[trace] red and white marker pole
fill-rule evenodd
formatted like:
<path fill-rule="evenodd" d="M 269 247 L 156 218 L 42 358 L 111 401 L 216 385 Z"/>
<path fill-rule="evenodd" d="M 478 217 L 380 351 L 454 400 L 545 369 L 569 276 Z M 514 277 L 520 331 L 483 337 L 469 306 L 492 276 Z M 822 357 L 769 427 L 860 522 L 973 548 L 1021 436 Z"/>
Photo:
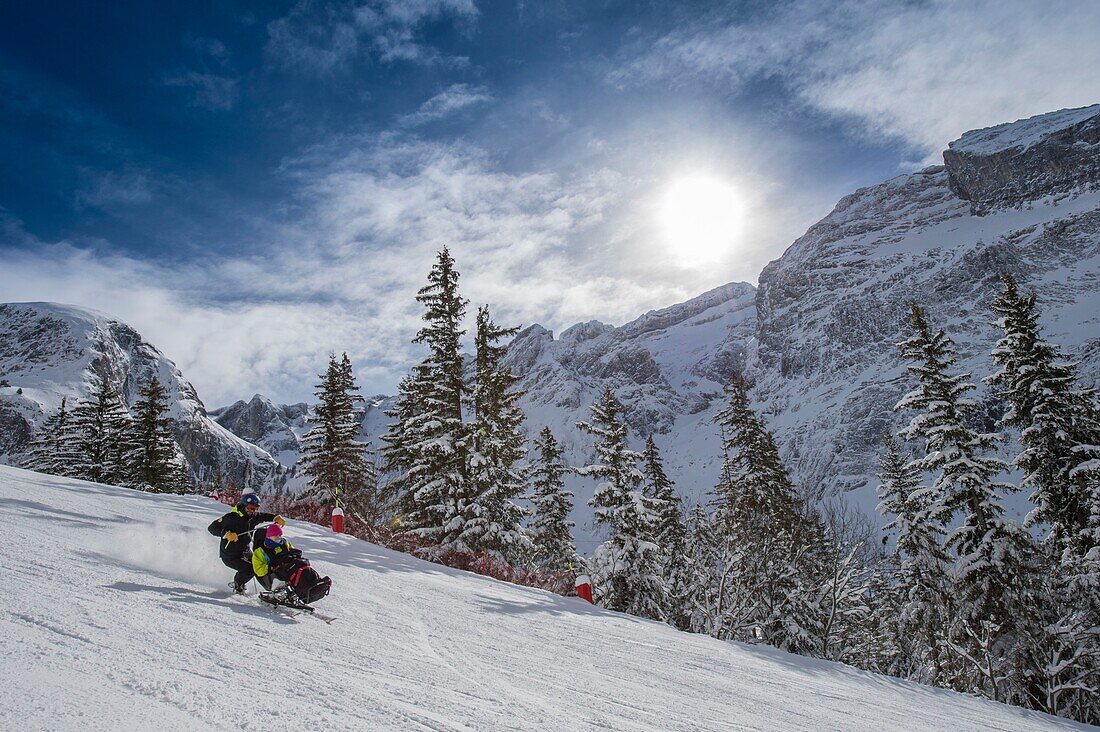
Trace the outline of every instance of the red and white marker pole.
<path fill-rule="evenodd" d="M 344 514 L 342 509 L 338 506 L 333 509 L 331 519 L 331 524 L 332 530 L 336 533 L 343 533 L 344 529 Z"/>
<path fill-rule="evenodd" d="M 582 574 L 583 575 L 578 575 L 575 581 L 575 588 L 577 596 L 589 603 L 593 603 L 592 587 L 590 578 L 586 575 Z"/>

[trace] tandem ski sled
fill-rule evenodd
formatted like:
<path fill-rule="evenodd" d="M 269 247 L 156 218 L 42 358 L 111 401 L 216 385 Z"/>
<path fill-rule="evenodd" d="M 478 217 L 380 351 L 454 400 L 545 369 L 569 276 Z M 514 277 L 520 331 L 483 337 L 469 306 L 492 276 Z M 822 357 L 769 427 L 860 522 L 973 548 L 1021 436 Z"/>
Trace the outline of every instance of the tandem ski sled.
<path fill-rule="evenodd" d="M 331 579 L 327 576 L 321 577 L 297 548 L 290 547 L 272 557 L 269 566 L 271 574 L 284 584 L 268 590 L 262 589 L 259 594 L 260 600 L 276 609 L 283 608 L 298 613 L 306 613 L 330 623 L 336 619 L 318 612 L 312 605 L 329 594 L 331 587 Z M 262 548 L 264 540 L 264 531 L 256 530 L 253 536 L 253 550 Z"/>

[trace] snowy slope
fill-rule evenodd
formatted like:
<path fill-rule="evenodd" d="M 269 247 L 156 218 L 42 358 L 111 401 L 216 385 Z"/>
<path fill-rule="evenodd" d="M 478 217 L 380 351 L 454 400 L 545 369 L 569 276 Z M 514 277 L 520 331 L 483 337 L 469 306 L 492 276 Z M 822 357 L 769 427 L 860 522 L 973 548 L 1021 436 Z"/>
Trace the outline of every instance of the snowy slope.
<path fill-rule="evenodd" d="M 5 539 L 6 592 L 0 615 L 0 730 L 127 729 L 487 730 L 522 729 L 706 730 L 1032 730 L 1085 729 L 1064 720 L 780 652 L 684 634 L 658 623 L 596 609 L 581 602 L 425 563 L 315 527 L 290 521 L 288 535 L 335 584 L 322 609 L 340 617 L 331 627 L 313 618 L 287 618 L 249 598 L 230 597 L 225 587 L 229 572 L 216 560 L 216 545 L 204 527 L 225 508 L 200 497 L 164 497 L 0 467 L 0 533 Z"/>
<path fill-rule="evenodd" d="M 121 391 L 124 404 L 130 408 L 139 398 L 139 391 L 155 375 L 167 390 L 171 430 L 196 476 L 204 469 L 208 477 L 216 471 L 241 486 L 247 473 L 255 485 L 269 484 L 276 478 L 277 465 L 270 455 L 210 419 L 196 391 L 172 361 L 128 325 L 108 315 L 85 308 L 54 303 L 0 303 L 0 461 L 17 464 L 41 423 L 56 410 L 66 396 L 70 407 L 90 394 L 90 385 L 95 378 L 104 378 Z"/>
<path fill-rule="evenodd" d="M 981 155 L 989 155 L 1012 149 L 1026 149 L 1042 142 L 1050 136 L 1052 130 L 1063 130 L 1091 120 L 1100 115 L 1100 103 L 1083 108 L 1065 109 L 1036 116 L 1028 119 L 997 125 L 987 128 L 967 132 L 959 139 L 950 143 L 949 148 L 956 152 L 963 152 Z"/>

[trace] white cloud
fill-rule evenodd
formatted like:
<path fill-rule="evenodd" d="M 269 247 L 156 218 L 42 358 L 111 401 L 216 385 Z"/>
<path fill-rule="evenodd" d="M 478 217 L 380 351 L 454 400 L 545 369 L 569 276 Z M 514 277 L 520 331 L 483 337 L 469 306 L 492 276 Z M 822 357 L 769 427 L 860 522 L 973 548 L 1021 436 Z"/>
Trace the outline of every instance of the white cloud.
<path fill-rule="evenodd" d="M 424 102 L 416 112 L 401 117 L 397 122 L 402 126 L 413 127 L 444 118 L 468 108 L 491 101 L 492 97 L 485 86 L 475 86 L 462 83 L 452 85 L 443 91 Z"/>
<path fill-rule="evenodd" d="M 399 377 L 423 354 L 410 341 L 420 326 L 421 307 L 414 299 L 439 249 L 449 246 L 462 274 L 461 292 L 476 305 L 489 303 L 499 323 L 524 325 L 539 322 L 556 329 L 597 316 L 619 322 L 701 291 L 658 275 L 661 262 L 653 262 L 650 279 L 638 279 L 636 267 L 619 265 L 636 253 L 608 217 L 623 204 L 620 192 L 634 185 L 620 174 L 604 170 L 567 179 L 552 173 L 509 173 L 499 170 L 481 149 L 460 145 L 425 142 L 414 137 L 388 136 L 338 141 L 286 165 L 283 172 L 299 184 L 305 213 L 300 222 L 270 231 L 272 244 L 259 256 L 206 257 L 183 265 L 143 261 L 100 247 L 36 241 L 9 221 L 2 239 L 10 244 L 0 278 L 0 300 L 54 300 L 96 308 L 129 322 L 175 361 L 211 406 L 262 391 L 280 400 L 306 398 L 329 352 L 347 350 L 361 371 L 360 382 L 367 392 L 392 392 Z"/>
<path fill-rule="evenodd" d="M 818 110 L 859 122 L 868 132 L 899 137 L 926 156 L 934 156 L 962 132 L 1066 107 L 1085 106 L 1100 101 L 1100 42 L 1100 3 L 1084 0 L 977 0 L 965 3 L 936 0 L 922 2 L 854 0 L 828 4 L 800 0 L 782 5 L 764 18 L 742 23 L 707 18 L 694 28 L 673 30 L 649 46 L 653 39 L 640 40 L 608 79 L 621 86 L 647 80 L 682 80 L 708 76 L 733 91 L 756 77 L 780 78 L 803 102 Z"/>
<path fill-rule="evenodd" d="M 751 279 L 774 253 L 760 242 L 790 241 L 786 231 L 775 233 L 774 220 L 796 230 L 807 213 L 762 176 L 750 172 L 778 164 L 775 149 L 753 137 L 741 139 L 728 127 L 713 131 L 723 149 L 700 147 L 689 157 L 679 145 L 654 144 L 667 126 L 608 136 L 595 157 L 585 151 L 583 165 L 563 164 L 558 170 L 509 171 L 483 148 L 463 142 L 431 142 L 407 133 L 338 137 L 284 163 L 278 173 L 296 194 L 287 208 L 296 212 L 291 223 L 268 223 L 245 237 L 266 243 L 252 254 L 209 255 L 183 263 L 161 264 L 120 255 L 107 245 L 36 241 L 12 227 L 0 240 L 9 244 L 0 281 L 0 300 L 57 300 L 97 308 L 126 320 L 175 360 L 210 406 L 262 392 L 280 401 L 307 399 L 329 352 L 349 351 L 366 392 L 393 392 L 398 379 L 423 353 L 409 342 L 420 326 L 421 308 L 414 298 L 441 247 L 449 246 L 462 274 L 461 290 L 472 306 L 489 303 L 498 322 L 507 325 L 540 323 L 554 330 L 594 318 L 617 324 L 732 280 Z M 753 215 L 744 247 L 705 272 L 682 270 L 655 234 L 651 211 L 661 186 L 682 164 L 736 172 L 748 206 Z M 586 150 L 586 131 L 577 143 Z"/>
<path fill-rule="evenodd" d="M 207 406 L 211 408 L 259 391 L 277 395 L 304 395 L 324 364 L 329 351 L 348 349 L 358 361 L 376 360 L 382 344 L 373 342 L 355 312 L 336 304 L 281 302 L 228 303 L 197 299 L 202 292 L 203 269 L 161 266 L 110 253 L 75 247 L 66 243 L 49 245 L 40 243 L 32 249 L 7 250 L 0 274 L 0 299 L 7 301 L 55 301 L 93 308 L 129 323 L 166 354 L 197 387 Z"/>

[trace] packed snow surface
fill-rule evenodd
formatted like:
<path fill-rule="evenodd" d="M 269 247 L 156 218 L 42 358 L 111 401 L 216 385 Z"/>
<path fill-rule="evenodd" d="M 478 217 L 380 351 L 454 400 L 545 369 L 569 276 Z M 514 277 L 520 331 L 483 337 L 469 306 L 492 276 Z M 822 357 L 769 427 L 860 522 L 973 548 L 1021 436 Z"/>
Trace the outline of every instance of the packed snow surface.
<path fill-rule="evenodd" d="M 312 617 L 288 617 L 248 597 L 231 596 L 225 586 L 231 573 L 216 559 L 217 543 L 204 528 L 226 508 L 202 497 L 160 496 L 0 467 L 0 533 L 4 538 L 5 591 L 0 623 L 0 729 L 491 730 L 535 729 L 670 730 L 885 730 L 1007 730 L 1084 729 L 1063 720 L 761 647 L 720 642 L 546 593 L 439 567 L 310 525 L 289 521 L 287 534 L 334 584 L 333 594 L 317 605 L 339 619 L 330 626 Z"/>

